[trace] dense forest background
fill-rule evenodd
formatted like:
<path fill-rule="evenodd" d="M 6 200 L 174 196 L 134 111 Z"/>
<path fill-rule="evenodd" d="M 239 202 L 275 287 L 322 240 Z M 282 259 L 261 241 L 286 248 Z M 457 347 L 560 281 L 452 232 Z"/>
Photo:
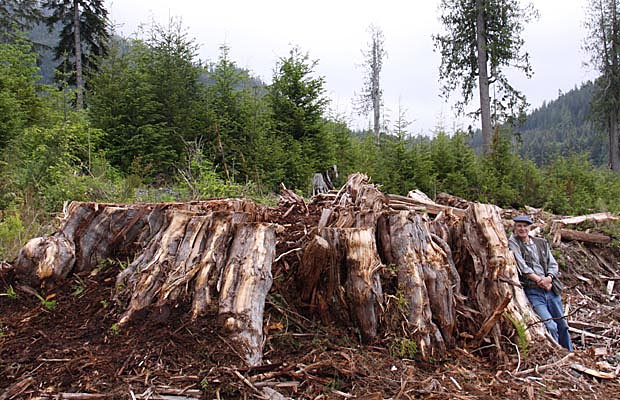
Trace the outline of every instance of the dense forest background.
<path fill-rule="evenodd" d="M 25 240 L 53 229 L 54 217 L 66 200 L 125 202 L 152 201 L 179 201 L 227 196 L 245 196 L 264 203 L 274 203 L 280 183 L 304 196 L 310 196 L 312 175 L 336 164 L 340 174 L 335 184 L 342 184 L 350 172 L 365 172 L 386 192 L 404 195 L 416 188 L 433 197 L 442 191 L 470 200 L 493 203 L 505 207 L 540 207 L 557 214 L 577 214 L 603 210 L 620 211 L 620 179 L 607 169 L 606 137 L 591 115 L 590 108 L 595 87 L 591 82 L 582 83 L 529 113 L 521 124 L 496 128 L 490 153 L 481 156 L 479 132 L 449 131 L 439 122 L 434 131 L 423 135 L 411 135 L 404 111 L 378 137 L 371 131 L 351 131 L 346 118 L 333 112 L 324 91 L 325 78 L 314 73 L 318 62 L 297 46 L 274 64 L 272 83 L 263 83 L 229 57 L 230 48 L 222 46 L 218 60 L 198 60 L 196 43 L 174 18 L 165 25 L 152 24 L 131 38 L 110 35 L 105 52 L 90 58 L 90 68 L 85 71 L 84 108 L 76 107 L 75 84 L 53 51 L 64 34 L 59 24 L 50 32 L 41 23 L 7 32 L 0 45 L 0 259 L 10 259 Z"/>

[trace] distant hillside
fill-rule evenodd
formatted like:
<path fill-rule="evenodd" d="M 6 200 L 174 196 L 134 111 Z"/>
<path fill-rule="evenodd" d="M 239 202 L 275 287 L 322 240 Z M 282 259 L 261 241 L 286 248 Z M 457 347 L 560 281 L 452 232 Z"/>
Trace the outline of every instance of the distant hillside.
<path fill-rule="evenodd" d="M 516 129 L 521 141 L 517 146 L 519 152 L 523 157 L 531 159 L 539 165 L 544 165 L 557 155 L 565 156 L 577 153 L 581 154 L 586 153 L 595 165 L 605 165 L 607 161 L 607 154 L 606 135 L 590 118 L 590 111 L 591 101 L 595 88 L 594 83 L 588 81 L 580 87 L 559 95 L 557 99 L 543 105 L 528 115 L 525 123 Z"/>
<path fill-rule="evenodd" d="M 39 54 L 39 64 L 41 80 L 40 83 L 47 84 L 53 84 L 54 81 L 55 69 L 59 61 L 55 59 L 53 48 L 56 46 L 59 40 L 59 36 L 60 28 L 50 32 L 47 27 L 42 22 L 34 27 L 30 33 L 30 38 L 35 45 L 35 49 Z"/>

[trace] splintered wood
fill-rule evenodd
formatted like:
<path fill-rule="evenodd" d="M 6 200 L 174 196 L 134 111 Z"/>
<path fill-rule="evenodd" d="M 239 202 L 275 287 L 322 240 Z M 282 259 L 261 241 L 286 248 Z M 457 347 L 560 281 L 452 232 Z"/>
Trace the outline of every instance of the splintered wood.
<path fill-rule="evenodd" d="M 364 174 L 353 174 L 341 189 L 314 196 L 309 203 L 283 186 L 278 208 L 268 208 L 243 199 L 222 199 L 187 203 L 143 204 L 70 203 L 65 210 L 64 225 L 52 236 L 32 239 L 23 248 L 13 266 L 20 280 L 33 286 L 53 287 L 74 272 L 90 272 L 106 260 L 131 261 L 117 276 L 115 298 L 124 308 L 118 320 L 118 327 L 128 327 L 137 316 L 150 313 L 164 319 L 172 308 L 189 309 L 190 319 L 213 318 L 248 365 L 262 364 L 263 320 L 266 299 L 272 288 L 275 269 L 290 291 L 279 293 L 307 319 L 355 331 L 364 343 L 415 343 L 416 357 L 427 359 L 441 357 L 457 344 L 468 350 L 491 342 L 494 353 L 505 359 L 507 350 L 520 334 L 528 342 L 546 342 L 545 331 L 520 287 L 514 258 L 509 250 L 501 209 L 487 204 L 472 203 L 447 195 L 440 196 L 447 204 L 437 204 L 419 191 L 411 191 L 408 197 L 383 194 Z M 612 296 L 618 267 L 599 257 L 598 262 L 606 267 L 594 276 L 581 276 L 591 282 L 606 276 L 607 296 Z M 583 333 L 584 340 L 617 333 L 617 323 L 609 332 Z M 566 297 L 566 306 L 579 308 L 586 299 Z M 567 220 L 561 220 L 557 232 L 564 232 Z M 595 258 L 584 248 L 580 256 Z M 610 309 L 608 315 L 617 316 L 617 310 Z M 573 328 L 588 332 L 592 327 Z M 581 319 L 591 321 L 591 315 Z"/>

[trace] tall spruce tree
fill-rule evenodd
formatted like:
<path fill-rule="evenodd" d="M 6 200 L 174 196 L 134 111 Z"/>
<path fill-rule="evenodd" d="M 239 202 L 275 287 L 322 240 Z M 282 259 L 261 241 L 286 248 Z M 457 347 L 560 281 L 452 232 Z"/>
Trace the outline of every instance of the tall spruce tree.
<path fill-rule="evenodd" d="M 460 87 L 462 99 L 456 103 L 456 109 L 461 114 L 465 114 L 465 108 L 471 101 L 477 85 L 479 94 L 479 109 L 473 114 L 480 115 L 483 140 L 483 148 L 487 155 L 490 149 L 493 126 L 506 122 L 510 122 L 522 116 L 527 106 L 526 97 L 509 83 L 504 71 L 508 67 L 520 69 L 529 77 L 532 72 L 527 53 L 522 52 L 524 41 L 521 36 L 524 23 L 529 21 L 536 13 L 531 4 L 521 8 L 518 0 L 441 0 L 442 15 L 441 20 L 445 29 L 444 33 L 434 36 L 435 47 L 441 53 L 440 78 L 443 82 L 442 95 L 447 98 L 456 89 Z M 494 99 L 490 95 L 490 86 L 493 85 Z"/>
<path fill-rule="evenodd" d="M 620 172 L 620 17 L 619 13 L 620 1 L 616 0 L 590 0 L 588 10 L 588 17 L 586 23 L 589 33 L 585 46 L 591 56 L 591 62 L 599 69 L 601 76 L 595 81 L 598 89 L 593 104 L 593 110 L 603 124 L 608 133 L 609 157 L 609 165 L 612 171 Z"/>
<path fill-rule="evenodd" d="M 229 56 L 230 48 L 223 44 L 220 48 L 220 56 L 217 62 L 213 66 L 209 76 L 213 83 L 207 86 L 209 118 L 211 125 L 213 148 L 212 152 L 214 165 L 221 165 L 228 180 L 235 180 L 236 171 L 238 168 L 234 165 L 239 165 L 244 174 L 248 169 L 246 153 L 250 151 L 249 140 L 244 129 L 244 115 L 242 111 L 242 104 L 243 96 L 242 87 L 249 78 L 246 72 L 241 70 Z"/>
<path fill-rule="evenodd" d="M 304 189 L 310 181 L 313 172 L 318 172 L 334 163 L 334 147 L 327 142 L 324 127 L 323 115 L 329 101 L 325 95 L 324 78 L 313 76 L 317 61 L 311 61 L 308 54 L 303 54 L 298 47 L 293 47 L 288 57 L 284 57 L 280 59 L 274 72 L 273 81 L 268 90 L 268 99 L 273 117 L 274 128 L 286 144 L 289 154 L 285 167 L 286 171 L 287 183 L 293 188 Z"/>
<path fill-rule="evenodd" d="M 70 73 L 69 83 L 76 85 L 76 109 L 82 109 L 84 105 L 84 75 L 97 69 L 96 58 L 106 55 L 110 35 L 109 31 L 108 14 L 103 0 L 44 0 L 42 5 L 52 13 L 46 21 L 50 29 L 54 29 L 60 26 L 61 31 L 58 45 L 54 48 L 56 59 L 61 61 L 59 68 L 63 75 Z M 64 76 L 60 76 L 63 81 Z"/>

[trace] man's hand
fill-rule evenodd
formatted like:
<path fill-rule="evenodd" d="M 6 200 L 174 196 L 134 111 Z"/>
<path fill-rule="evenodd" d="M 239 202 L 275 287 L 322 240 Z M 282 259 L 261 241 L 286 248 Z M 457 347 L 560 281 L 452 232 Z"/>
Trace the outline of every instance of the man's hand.
<path fill-rule="evenodd" d="M 552 290 L 552 283 L 553 279 L 551 276 L 547 276 L 545 277 L 540 279 L 537 284 L 538 286 L 546 291 L 548 291 Z"/>

